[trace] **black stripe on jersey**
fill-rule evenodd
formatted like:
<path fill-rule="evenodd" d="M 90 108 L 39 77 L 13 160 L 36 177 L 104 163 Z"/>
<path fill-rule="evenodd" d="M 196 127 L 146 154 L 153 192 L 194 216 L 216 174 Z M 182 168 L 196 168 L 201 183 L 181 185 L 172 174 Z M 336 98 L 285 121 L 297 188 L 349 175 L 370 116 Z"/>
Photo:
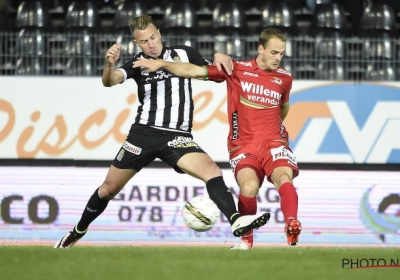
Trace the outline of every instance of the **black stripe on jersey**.
<path fill-rule="evenodd" d="M 193 124 L 193 118 L 194 104 L 193 100 L 192 89 L 191 81 L 189 78 L 188 89 L 189 87 L 190 97 L 189 95 L 190 101 L 190 109 L 189 113 L 190 111 L 189 118 L 189 127 L 192 128 Z"/>
<path fill-rule="evenodd" d="M 185 98 L 185 90 L 184 79 L 179 79 L 179 98 L 181 101 L 179 105 L 179 114 L 177 122 L 177 128 L 180 128 L 183 123 L 184 119 L 184 115 L 181 113 L 184 112 Z"/>
<path fill-rule="evenodd" d="M 158 87 L 158 83 L 153 83 L 155 84 L 151 86 L 150 91 L 150 108 L 148 122 L 149 125 L 155 125 L 156 119 L 156 114 L 158 106 L 158 101 L 157 103 L 158 95 L 157 97 Z"/>
<path fill-rule="evenodd" d="M 171 108 L 172 104 L 172 86 L 171 79 L 168 79 L 164 81 L 165 91 L 164 105 L 163 120 L 163 127 L 168 127 L 170 122 L 171 122 L 171 118 L 172 112 Z M 172 127 L 176 129 L 178 127 Z"/>
<path fill-rule="evenodd" d="M 144 95 L 142 95 L 138 94 L 139 103 L 142 105 L 138 106 L 137 114 L 135 119 L 135 123 L 138 124 L 140 122 L 140 118 L 143 111 L 143 105 Z M 145 91 L 144 84 L 138 84 L 138 92 L 143 92 Z"/>

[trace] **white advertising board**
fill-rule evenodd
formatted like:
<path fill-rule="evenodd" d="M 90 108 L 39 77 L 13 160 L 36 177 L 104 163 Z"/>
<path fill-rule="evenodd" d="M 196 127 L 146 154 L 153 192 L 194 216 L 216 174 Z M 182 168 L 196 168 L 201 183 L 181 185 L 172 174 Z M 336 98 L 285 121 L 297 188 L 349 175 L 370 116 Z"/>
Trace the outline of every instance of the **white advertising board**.
<path fill-rule="evenodd" d="M 109 160 L 114 158 L 134 121 L 138 105 L 136 84 L 131 80 L 111 88 L 103 87 L 100 78 L 43 77 L 0 77 L 0 158 L 18 159 L 22 158 L 39 159 Z M 340 82 L 318 81 L 295 81 L 292 88 L 290 113 L 285 121 L 290 137 L 290 145 L 299 162 L 316 163 L 400 163 L 400 83 L 374 83 L 356 84 Z M 210 155 L 216 162 L 228 162 L 226 143 L 228 129 L 226 109 L 226 94 L 225 83 L 216 83 L 193 80 L 193 97 L 195 101 L 195 112 L 193 134 L 196 140 Z"/>
<path fill-rule="evenodd" d="M 295 184 L 299 197 L 299 218 L 304 226 L 300 241 L 300 245 L 359 245 L 378 246 L 383 244 L 379 236 L 385 236 L 387 246 L 400 246 L 400 239 L 398 233 L 400 229 L 400 172 L 330 171 L 303 170 L 295 180 Z M 110 244 L 121 242 L 128 244 L 179 243 L 226 244 L 238 241 L 232 236 L 228 222 L 221 218 L 211 231 L 198 234 L 184 225 L 181 215 L 183 203 L 188 199 L 197 195 L 208 195 L 203 182 L 186 175 L 177 174 L 172 169 L 156 168 L 149 168 L 143 170 L 127 184 L 123 190 L 111 201 L 103 214 L 93 222 L 82 242 L 106 242 Z M 5 243 L 32 242 L 54 242 L 73 228 L 78 221 L 87 201 L 97 187 L 104 180 L 107 168 L 45 167 L 0 167 L 0 241 Z M 255 232 L 255 244 L 264 245 L 268 244 L 285 245 L 286 241 L 283 231 L 284 224 L 277 191 L 268 183 L 263 184 L 258 199 L 258 212 L 269 211 L 272 215 L 269 223 Z M 224 168 L 223 173 L 228 187 L 232 190 L 237 201 L 238 189 L 230 170 Z"/>

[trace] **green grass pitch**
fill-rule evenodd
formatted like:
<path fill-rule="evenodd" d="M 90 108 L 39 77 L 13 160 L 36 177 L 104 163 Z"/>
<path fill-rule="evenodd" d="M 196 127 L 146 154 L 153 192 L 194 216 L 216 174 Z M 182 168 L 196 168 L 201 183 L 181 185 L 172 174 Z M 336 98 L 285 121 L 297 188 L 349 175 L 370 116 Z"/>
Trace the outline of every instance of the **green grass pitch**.
<path fill-rule="evenodd" d="M 50 246 L 0 246 L 0 278 L 4 280 L 32 280 L 36 279 L 45 280 L 71 279 L 78 280 L 121 280 L 128 279 L 159 280 L 178 279 L 192 280 L 209 280 L 264 279 L 269 280 L 280 279 L 309 280 L 316 279 L 333 280 L 398 279 L 400 270 L 397 266 L 355 269 L 343 265 L 343 259 L 355 261 L 364 259 L 364 267 L 366 263 L 365 259 L 369 260 L 369 265 L 373 264 L 371 259 L 381 259 L 380 265 L 384 260 L 389 264 L 400 260 L 400 248 L 378 248 L 290 247 L 269 247 L 255 248 L 250 251 L 229 251 L 227 247 L 151 246 L 78 246 L 66 250 L 54 249 Z"/>

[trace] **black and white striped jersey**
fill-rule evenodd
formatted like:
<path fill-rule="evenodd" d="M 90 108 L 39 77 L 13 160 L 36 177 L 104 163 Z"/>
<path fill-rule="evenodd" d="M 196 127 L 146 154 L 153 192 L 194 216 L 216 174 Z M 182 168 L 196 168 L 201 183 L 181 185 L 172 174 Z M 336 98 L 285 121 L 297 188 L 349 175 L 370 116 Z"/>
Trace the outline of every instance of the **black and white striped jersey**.
<path fill-rule="evenodd" d="M 131 78 L 135 80 L 138 86 L 138 97 L 140 104 L 138 108 L 135 124 L 140 124 L 162 129 L 175 130 L 191 132 L 193 119 L 193 112 L 194 108 L 192 96 L 191 79 L 178 77 L 171 73 L 161 69 L 152 73 L 148 73 L 138 68 L 132 68 L 132 63 L 141 57 L 150 58 L 141 52 L 134 57 L 128 60 L 119 68 L 125 75 L 125 80 Z M 165 45 L 159 58 L 167 61 L 178 62 L 189 62 L 198 65 L 208 65 L 212 63 L 206 60 L 193 48 L 186 46 L 181 46 L 165 47 Z"/>

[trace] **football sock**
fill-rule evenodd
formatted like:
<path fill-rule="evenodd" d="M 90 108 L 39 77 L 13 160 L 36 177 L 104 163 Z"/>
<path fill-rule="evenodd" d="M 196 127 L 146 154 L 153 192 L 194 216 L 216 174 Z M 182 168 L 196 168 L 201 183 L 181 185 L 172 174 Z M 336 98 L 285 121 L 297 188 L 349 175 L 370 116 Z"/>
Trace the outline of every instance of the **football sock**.
<path fill-rule="evenodd" d="M 100 198 L 98 194 L 98 187 L 90 198 L 82 214 L 81 218 L 76 227 L 77 232 L 82 232 L 86 230 L 91 222 L 93 222 L 106 208 L 109 202 L 109 200 L 105 200 Z"/>
<path fill-rule="evenodd" d="M 241 194 L 239 194 L 238 207 L 238 209 L 241 215 L 255 215 L 257 212 L 257 201 L 256 197 L 248 197 L 244 196 Z"/>
<path fill-rule="evenodd" d="M 241 194 L 239 194 L 238 203 L 238 209 L 241 215 L 255 215 L 257 212 L 257 201 L 256 197 L 248 197 L 244 196 Z M 253 230 L 249 230 L 251 231 L 246 232 L 246 234 L 242 236 L 242 240 L 243 240 L 247 241 L 252 247 L 253 241 Z"/>
<path fill-rule="evenodd" d="M 282 184 L 279 189 L 278 192 L 280 196 L 280 204 L 285 220 L 286 224 L 287 223 L 292 219 L 297 219 L 298 201 L 298 196 L 296 191 L 292 183 L 288 182 Z"/>
<path fill-rule="evenodd" d="M 224 181 L 222 176 L 218 176 L 207 181 L 206 184 L 207 191 L 211 200 L 213 200 L 222 213 L 227 217 L 231 225 L 237 220 L 240 216 L 236 208 L 235 202 L 233 198 L 232 194 L 226 185 Z"/>

